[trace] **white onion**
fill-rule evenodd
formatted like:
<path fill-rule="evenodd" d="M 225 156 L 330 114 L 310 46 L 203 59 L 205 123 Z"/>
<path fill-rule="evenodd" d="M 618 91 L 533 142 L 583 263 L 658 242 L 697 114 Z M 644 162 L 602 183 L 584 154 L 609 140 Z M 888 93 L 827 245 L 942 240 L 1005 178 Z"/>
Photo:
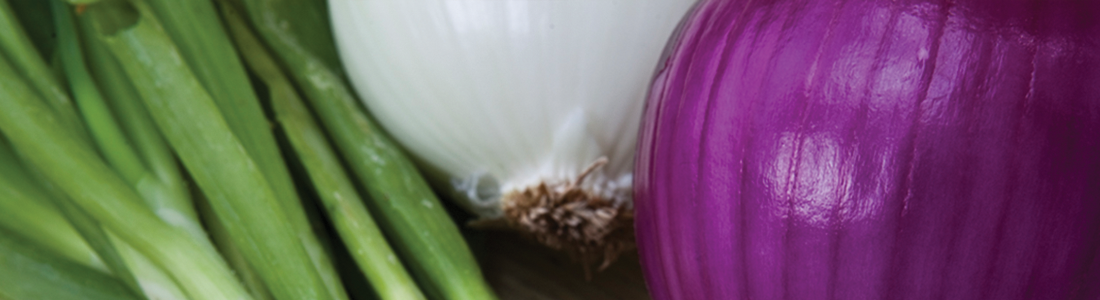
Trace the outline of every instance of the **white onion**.
<path fill-rule="evenodd" d="M 667 39 L 694 0 L 332 0 L 330 8 L 339 50 L 352 82 L 372 114 L 404 146 L 433 169 L 440 170 L 461 196 L 460 204 L 485 219 L 502 219 L 553 247 L 590 254 L 598 250 L 614 256 L 606 238 L 615 231 L 630 231 L 631 212 L 630 187 L 635 142 L 647 87 Z M 568 207 L 540 205 L 518 207 L 519 215 L 507 213 L 508 204 L 524 197 L 523 191 L 536 192 L 539 185 L 545 185 L 553 198 L 576 204 Z M 547 224 L 529 218 L 563 209 Z M 560 194 L 572 188 L 589 196 L 577 198 Z M 604 208 L 593 207 L 594 201 L 604 203 Z M 593 172 L 578 180 L 590 166 Z"/>

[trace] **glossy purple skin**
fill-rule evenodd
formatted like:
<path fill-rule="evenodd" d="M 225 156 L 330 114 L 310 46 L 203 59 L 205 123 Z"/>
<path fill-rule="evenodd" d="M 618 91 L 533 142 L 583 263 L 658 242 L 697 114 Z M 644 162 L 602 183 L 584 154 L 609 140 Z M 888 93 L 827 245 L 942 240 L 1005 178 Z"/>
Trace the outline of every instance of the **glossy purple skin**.
<path fill-rule="evenodd" d="M 718 0 L 700 2 L 674 36 L 654 80 L 638 149 L 635 182 L 637 240 L 650 290 L 655 299 L 1100 299 L 1100 1 L 966 1 L 872 1 Z"/>

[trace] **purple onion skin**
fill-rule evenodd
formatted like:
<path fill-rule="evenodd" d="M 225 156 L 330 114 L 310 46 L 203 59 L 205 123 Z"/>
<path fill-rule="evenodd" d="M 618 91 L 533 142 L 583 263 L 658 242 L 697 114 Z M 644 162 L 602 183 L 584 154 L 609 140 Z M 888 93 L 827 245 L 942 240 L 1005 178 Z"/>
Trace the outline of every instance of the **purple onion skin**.
<path fill-rule="evenodd" d="M 815 1 L 805 0 L 717 0 L 700 2 L 680 26 L 658 68 L 648 102 L 637 155 L 635 181 L 637 240 L 650 292 L 657 299 L 1100 299 L 1100 0 Z"/>

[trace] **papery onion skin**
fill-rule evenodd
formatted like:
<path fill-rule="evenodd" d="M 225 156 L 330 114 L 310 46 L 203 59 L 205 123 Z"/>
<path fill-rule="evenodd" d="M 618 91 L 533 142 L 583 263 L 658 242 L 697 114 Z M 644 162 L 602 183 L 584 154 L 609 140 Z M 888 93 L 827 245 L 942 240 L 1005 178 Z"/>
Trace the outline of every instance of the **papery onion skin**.
<path fill-rule="evenodd" d="M 1100 5 L 1100 1 L 886 1 L 754 1 L 702 1 L 683 22 L 654 78 L 636 158 L 635 187 L 637 240 L 648 284 L 655 299 L 1100 299 Z"/>

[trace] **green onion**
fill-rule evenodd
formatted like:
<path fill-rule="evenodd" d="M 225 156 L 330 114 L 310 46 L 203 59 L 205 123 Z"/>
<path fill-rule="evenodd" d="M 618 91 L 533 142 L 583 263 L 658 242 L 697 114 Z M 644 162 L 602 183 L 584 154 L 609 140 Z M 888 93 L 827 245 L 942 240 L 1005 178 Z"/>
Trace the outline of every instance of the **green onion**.
<path fill-rule="evenodd" d="M 16 155 L 10 148 L 5 138 L 0 134 L 0 226 L 22 235 L 47 249 L 51 249 L 60 255 L 94 269 L 106 272 L 107 267 L 63 216 L 58 213 L 47 195 L 37 181 L 31 179 Z"/>
<path fill-rule="evenodd" d="M 198 240 L 206 240 L 189 194 L 178 181 L 179 173 L 174 166 L 167 166 L 175 163 L 170 157 L 154 154 L 140 155 L 115 118 L 114 114 L 86 66 L 81 42 L 68 6 L 59 0 L 54 0 L 55 6 L 54 14 L 62 63 L 78 107 L 91 132 L 96 145 L 109 164 L 140 194 L 150 209 L 168 223 L 189 232 Z M 119 74 L 103 74 L 116 94 L 122 92 L 123 98 L 115 101 L 123 103 L 123 112 L 131 122 L 147 122 L 142 109 L 132 107 L 133 96 L 127 94 L 129 86 L 120 86 Z M 151 151 L 163 147 L 163 141 L 151 136 L 150 128 L 143 128 L 136 132 L 142 150 Z M 93 60 L 104 61 L 101 42 L 91 36 L 87 44 L 98 50 Z M 152 166 L 160 168 L 159 174 L 149 172 L 142 157 L 151 158 Z M 175 176 L 164 173 L 175 172 Z"/>
<path fill-rule="evenodd" d="M 198 224 L 198 217 L 191 199 L 191 195 L 184 181 L 177 161 L 141 102 L 140 97 L 121 67 L 100 39 L 98 39 L 90 19 L 85 17 L 80 19 L 81 36 L 86 47 L 85 55 L 88 59 L 88 68 L 97 82 L 125 135 L 126 139 L 115 139 L 119 141 L 128 140 L 146 172 L 136 181 L 130 182 L 142 193 L 150 207 L 163 216 L 183 216 L 172 218 L 187 223 Z"/>
<path fill-rule="evenodd" d="M 33 166 L 27 166 L 22 176 L 32 179 L 32 185 L 27 187 L 33 190 L 44 191 L 43 193 L 30 193 L 37 196 L 46 195 L 42 198 L 31 200 L 41 205 L 53 204 L 51 212 L 57 213 L 59 217 L 49 219 L 65 219 L 79 235 L 86 244 L 93 250 L 96 257 L 101 259 L 111 273 L 135 290 L 140 290 L 134 277 L 117 251 L 115 243 L 111 240 L 101 224 L 70 200 L 67 195 L 52 184 L 45 174 Z"/>
<path fill-rule="evenodd" d="M 34 175 L 24 167 L 0 135 L 0 226 L 30 240 L 45 250 L 58 254 L 70 260 L 103 272 L 108 270 L 105 264 L 54 204 L 60 201 L 42 186 L 42 181 L 30 180 Z M 173 280 L 151 261 L 117 238 L 111 238 L 108 242 L 115 246 L 128 268 L 136 278 L 142 290 L 152 299 L 167 300 L 183 300 L 187 298 Z"/>
<path fill-rule="evenodd" d="M 142 291 L 149 300 L 186 300 L 190 299 L 172 277 L 151 260 L 139 251 L 126 243 L 120 238 L 113 234 L 109 234 L 113 243 L 117 246 L 118 253 L 122 256 L 130 270 L 137 279 Z"/>
<path fill-rule="evenodd" d="M 85 65 L 81 43 L 76 34 L 75 24 L 66 4 L 57 0 L 51 0 L 59 45 L 59 50 L 63 68 L 80 112 L 87 124 L 95 143 L 99 148 L 100 152 L 121 176 L 131 182 L 137 182 L 144 172 L 143 167 L 136 152 L 132 149 L 97 87 Z"/>
<path fill-rule="evenodd" d="M 232 132 L 214 102 L 182 59 L 182 55 L 158 24 L 150 8 L 139 0 L 130 3 L 102 2 L 89 6 L 87 13 L 97 20 L 110 17 L 108 10 L 128 10 L 137 15 L 135 23 L 119 28 L 101 28 L 100 33 L 137 88 L 154 120 L 207 197 L 219 220 L 224 223 L 234 241 L 256 269 L 276 297 L 282 299 L 332 299 L 327 289 L 266 180 L 239 140 Z"/>
<path fill-rule="evenodd" d="M 339 299 L 347 299 L 347 295 L 335 271 L 328 253 L 313 230 L 276 143 L 271 129 L 245 71 L 211 1 L 146 0 L 169 35 L 175 42 L 184 60 L 217 105 L 229 127 L 263 174 L 275 194 L 291 227 L 300 239 L 331 295 Z"/>
<path fill-rule="evenodd" d="M 80 122 L 79 118 L 67 93 L 44 60 L 35 50 L 29 38 L 24 31 L 6 0 L 0 0 L 0 52 L 13 62 L 15 67 L 34 87 L 39 95 L 46 99 L 52 109 L 61 116 L 61 121 L 80 138 L 82 142 L 90 144 L 90 139 Z"/>
<path fill-rule="evenodd" d="M 216 214 L 206 198 L 200 193 L 196 193 L 196 205 L 199 211 L 207 225 L 207 230 L 219 251 L 236 273 L 255 300 L 265 300 L 274 299 L 274 297 L 256 270 L 245 257 L 240 248 L 232 241 L 232 237 L 223 223 L 217 220 Z"/>
<path fill-rule="evenodd" d="M 26 34 L 37 50 L 40 56 L 44 57 L 55 52 L 56 46 L 55 29 L 54 31 L 50 3 L 46 1 L 36 0 L 10 0 L 10 5 L 12 12 L 16 15 L 24 30 L 26 30 Z"/>
<path fill-rule="evenodd" d="M 62 65 L 78 107 L 92 134 L 93 140 L 105 158 L 123 178 L 131 182 L 136 182 L 144 175 L 144 170 L 136 154 L 128 144 L 85 66 L 79 38 L 77 37 L 75 25 L 67 4 L 58 0 L 52 0 L 52 5 Z M 57 197 L 56 202 L 59 208 L 75 226 L 77 230 L 110 268 L 113 274 L 136 291 L 141 290 L 135 278 L 116 249 L 116 246 L 97 222 L 65 197 Z"/>
<path fill-rule="evenodd" d="M 141 291 L 139 283 L 117 250 L 118 246 L 99 223 L 66 197 L 59 198 L 53 198 L 54 202 L 62 213 L 73 225 L 76 230 L 84 240 L 106 264 L 114 276 L 135 291 Z"/>
<path fill-rule="evenodd" d="M 17 150 L 75 203 L 102 225 L 169 272 L 194 299 L 249 299 L 247 295 L 233 277 L 228 268 L 212 248 L 194 239 L 188 234 L 173 228 L 162 221 L 144 206 L 140 197 L 92 151 L 73 133 L 15 71 L 7 59 L 0 59 L 0 129 L 10 140 Z"/>
<path fill-rule="evenodd" d="M 0 271 L 0 299 L 13 300 L 36 300 L 40 299 L 61 300 L 90 300 L 109 299 L 114 300 L 141 299 L 115 278 L 103 273 L 52 254 L 37 247 L 33 243 L 6 230 L 0 228 Z"/>
<path fill-rule="evenodd" d="M 362 185 L 368 192 L 367 204 L 383 229 L 430 297 L 444 299 L 494 299 L 495 295 L 484 280 L 473 256 L 454 223 L 447 214 L 439 200 L 410 160 L 401 150 L 362 110 L 341 76 L 334 72 L 321 57 L 335 55 L 313 53 L 290 29 L 279 24 L 294 24 L 302 32 L 327 32 L 329 24 L 312 22 L 318 19 L 293 19 L 297 17 L 317 16 L 316 12 L 304 1 L 246 0 L 247 13 L 251 22 L 280 59 L 299 88 L 303 91 L 311 106 L 321 117 L 322 123 Z"/>
<path fill-rule="evenodd" d="M 326 137 L 298 96 L 292 85 L 279 68 L 274 59 L 266 50 L 241 17 L 231 6 L 223 2 L 222 9 L 225 20 L 248 66 L 267 86 L 276 117 L 315 186 L 327 214 L 346 245 L 350 253 L 382 299 L 425 299 L 423 295 L 396 256 L 367 210 L 353 184 L 347 176 L 336 153 L 331 148 Z"/>

